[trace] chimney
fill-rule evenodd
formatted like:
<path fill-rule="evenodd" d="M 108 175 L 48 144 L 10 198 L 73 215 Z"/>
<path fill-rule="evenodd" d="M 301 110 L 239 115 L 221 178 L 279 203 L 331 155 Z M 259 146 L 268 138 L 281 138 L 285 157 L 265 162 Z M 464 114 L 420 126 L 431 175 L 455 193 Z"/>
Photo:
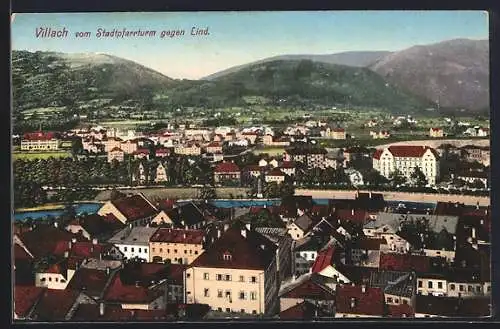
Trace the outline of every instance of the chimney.
<path fill-rule="evenodd" d="M 225 223 L 227 224 L 224 224 L 224 232 L 228 230 L 229 228 L 229 224 Z"/>
<path fill-rule="evenodd" d="M 251 223 L 248 223 L 244 226 L 246 226 L 246 229 L 250 231 L 251 229 Z"/>
<path fill-rule="evenodd" d="M 72 246 L 72 241 L 68 241 L 68 249 L 71 250 Z"/>
<path fill-rule="evenodd" d="M 477 209 L 481 208 L 479 206 L 479 200 L 476 205 L 476 209 Z"/>
<path fill-rule="evenodd" d="M 106 275 L 108 275 L 109 277 L 110 271 L 110 267 L 106 267 Z"/>
<path fill-rule="evenodd" d="M 355 308 L 356 305 L 356 301 L 354 297 L 352 297 L 350 301 L 350 304 L 351 308 Z"/>
<path fill-rule="evenodd" d="M 363 293 L 367 292 L 366 291 L 366 285 L 363 284 L 361 287 L 362 294 Z"/>
<path fill-rule="evenodd" d="M 185 232 L 183 235 L 183 239 L 186 239 L 187 236 Z"/>
<path fill-rule="evenodd" d="M 246 229 L 242 229 L 241 231 L 241 235 L 245 238 L 247 237 L 247 234 Z"/>
<path fill-rule="evenodd" d="M 54 223 L 54 227 L 57 228 L 58 228 L 58 223 L 56 220 Z"/>
<path fill-rule="evenodd" d="M 354 211 L 355 213 L 354 209 L 354 207 L 351 212 L 351 213 L 354 217 Z"/>
<path fill-rule="evenodd" d="M 99 306 L 99 314 L 100 316 L 104 316 L 105 310 L 105 306 L 103 302 L 101 302 Z"/>
<path fill-rule="evenodd" d="M 71 241 L 72 243 L 76 243 L 77 241 L 77 239 L 76 238 L 72 238 Z"/>
<path fill-rule="evenodd" d="M 481 219 L 480 221 L 480 225 L 484 225 L 484 219 Z"/>
<path fill-rule="evenodd" d="M 220 238 L 221 237 L 221 233 L 222 233 L 220 229 L 218 229 L 217 232 L 217 238 Z"/>
<path fill-rule="evenodd" d="M 265 246 L 266 245 L 262 244 L 260 246 L 262 250 L 265 250 Z"/>
<path fill-rule="evenodd" d="M 476 237 L 476 231 L 475 227 L 472 227 L 472 231 L 471 234 L 473 239 L 477 238 Z"/>
<path fill-rule="evenodd" d="M 68 258 L 69 256 L 69 251 L 65 251 L 64 254 L 64 258 Z"/>

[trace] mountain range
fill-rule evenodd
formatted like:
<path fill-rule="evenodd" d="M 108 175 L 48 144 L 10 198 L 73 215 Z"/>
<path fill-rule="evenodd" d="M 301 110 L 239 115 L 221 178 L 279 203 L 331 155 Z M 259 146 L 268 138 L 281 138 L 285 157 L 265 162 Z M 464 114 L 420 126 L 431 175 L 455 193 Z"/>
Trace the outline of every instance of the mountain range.
<path fill-rule="evenodd" d="M 260 98 L 265 102 L 275 104 L 284 100 L 289 104 L 333 106 L 346 103 L 363 106 L 382 108 L 392 111 L 415 111 L 437 106 L 441 108 L 463 108 L 475 111 L 489 109 L 489 49 L 487 40 L 457 39 L 424 46 L 417 46 L 395 52 L 377 51 L 351 52 L 323 55 L 286 55 L 272 57 L 220 71 L 199 80 L 183 80 L 173 79 L 137 63 L 117 57 L 104 54 L 71 54 L 51 52 L 12 51 L 12 74 L 14 111 L 55 106 L 76 109 L 92 104 L 103 106 L 131 106 L 137 109 L 167 109 L 179 106 L 203 106 L 207 107 L 244 106 L 250 96 Z"/>

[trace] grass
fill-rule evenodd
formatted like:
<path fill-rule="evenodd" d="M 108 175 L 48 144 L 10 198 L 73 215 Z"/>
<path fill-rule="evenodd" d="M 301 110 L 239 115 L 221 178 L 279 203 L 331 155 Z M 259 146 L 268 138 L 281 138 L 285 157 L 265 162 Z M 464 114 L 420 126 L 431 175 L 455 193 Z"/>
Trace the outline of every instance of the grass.
<path fill-rule="evenodd" d="M 62 151 L 64 152 L 13 152 L 13 160 L 23 159 L 26 160 L 43 159 L 47 159 L 51 157 L 57 158 L 61 158 L 70 157 L 72 156 L 70 152 Z"/>
<path fill-rule="evenodd" d="M 252 152 L 256 155 L 262 154 L 265 153 L 269 154 L 270 156 L 281 155 L 285 152 L 285 149 L 283 148 L 277 148 L 271 147 L 269 148 L 256 149 Z"/>

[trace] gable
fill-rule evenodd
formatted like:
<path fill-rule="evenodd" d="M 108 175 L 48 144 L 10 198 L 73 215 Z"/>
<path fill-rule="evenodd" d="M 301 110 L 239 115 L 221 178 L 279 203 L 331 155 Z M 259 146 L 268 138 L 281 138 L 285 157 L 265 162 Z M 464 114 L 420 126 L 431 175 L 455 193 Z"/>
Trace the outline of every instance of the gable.
<path fill-rule="evenodd" d="M 101 207 L 97 213 L 97 214 L 101 216 L 105 216 L 109 214 L 112 214 L 119 220 L 123 223 L 126 223 L 127 219 L 115 206 L 111 201 L 108 201 Z"/>

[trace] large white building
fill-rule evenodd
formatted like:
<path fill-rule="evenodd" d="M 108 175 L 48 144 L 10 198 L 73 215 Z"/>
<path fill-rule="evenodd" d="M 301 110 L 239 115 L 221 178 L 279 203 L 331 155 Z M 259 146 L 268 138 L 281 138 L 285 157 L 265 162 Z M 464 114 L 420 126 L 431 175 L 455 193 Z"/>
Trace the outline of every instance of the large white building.
<path fill-rule="evenodd" d="M 415 146 L 405 145 L 403 146 L 393 146 L 383 149 L 377 149 L 373 157 L 373 168 L 378 171 L 379 171 L 382 176 L 389 178 L 391 173 L 397 170 L 409 179 L 417 166 L 424 174 L 429 184 L 435 185 L 440 176 L 439 167 L 439 155 L 435 149 L 425 146 Z"/>

